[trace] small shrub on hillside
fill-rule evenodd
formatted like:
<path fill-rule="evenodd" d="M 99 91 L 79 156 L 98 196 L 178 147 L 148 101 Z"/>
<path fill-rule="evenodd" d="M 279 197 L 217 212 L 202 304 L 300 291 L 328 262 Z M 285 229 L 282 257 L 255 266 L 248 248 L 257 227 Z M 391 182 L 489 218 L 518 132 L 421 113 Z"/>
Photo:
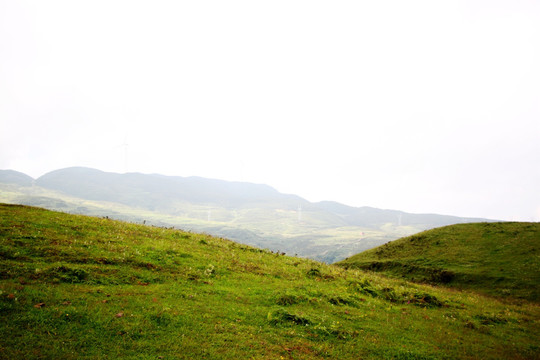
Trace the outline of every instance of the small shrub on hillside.
<path fill-rule="evenodd" d="M 307 272 L 307 276 L 312 277 L 321 277 L 321 273 L 319 269 L 313 268 L 312 268 Z"/>
<path fill-rule="evenodd" d="M 399 302 L 403 299 L 402 298 L 393 288 L 385 287 L 380 290 L 381 297 L 391 302 Z"/>
<path fill-rule="evenodd" d="M 39 278 L 44 277 L 44 278 L 53 282 L 74 283 L 81 283 L 86 281 L 89 277 L 89 273 L 83 269 L 76 268 L 72 268 L 64 265 L 56 267 L 52 267 L 43 271 L 37 269 L 35 276 Z"/>
<path fill-rule="evenodd" d="M 341 306 L 346 305 L 352 306 L 356 305 L 354 301 L 350 298 L 349 297 L 337 296 L 332 296 L 328 298 L 328 302 L 333 305 Z"/>
<path fill-rule="evenodd" d="M 300 325 L 306 326 L 311 324 L 312 322 L 308 319 L 302 316 L 296 315 L 297 314 L 292 314 L 282 309 L 280 309 L 273 311 L 269 312 L 267 317 L 272 325 L 283 324 L 287 324 L 287 323 L 291 324 Z"/>
<path fill-rule="evenodd" d="M 306 300 L 306 297 L 300 295 L 286 294 L 281 294 L 276 300 L 276 304 L 284 306 L 296 304 L 298 303 Z"/>
<path fill-rule="evenodd" d="M 411 303 L 420 306 L 427 307 L 431 306 L 435 307 L 439 307 L 443 306 L 443 302 L 441 302 L 438 298 L 433 295 L 426 293 L 416 293 L 412 294 L 405 294 L 406 299 L 407 303 Z"/>
<path fill-rule="evenodd" d="M 356 292 L 374 297 L 377 297 L 379 294 L 377 290 L 371 283 L 368 279 L 365 278 L 358 281 L 350 281 L 349 284 L 349 288 L 352 292 Z"/>
<path fill-rule="evenodd" d="M 306 275 L 309 277 L 310 277 L 327 280 L 333 280 L 334 278 L 335 277 L 329 274 L 323 274 L 319 269 L 315 268 L 311 268 L 311 269 L 307 271 Z"/>
<path fill-rule="evenodd" d="M 430 279 L 429 277 L 428 282 L 435 283 L 447 284 L 451 282 L 454 279 L 456 275 L 453 271 L 448 270 L 436 269 L 432 269 L 430 275 Z"/>
<path fill-rule="evenodd" d="M 475 323 L 469 320 L 467 321 L 466 321 L 464 325 L 466 328 L 473 329 L 473 330 L 478 328 L 477 327 Z"/>
<path fill-rule="evenodd" d="M 412 243 L 423 243 L 430 239 L 425 235 L 416 234 L 418 235 L 413 235 L 409 237 L 409 242 Z"/>
<path fill-rule="evenodd" d="M 346 329 L 338 322 L 332 322 L 332 324 L 328 325 L 319 324 L 314 326 L 312 330 L 313 331 L 312 335 L 316 338 L 321 340 L 325 340 L 329 338 L 333 338 L 341 340 L 345 340 L 350 339 L 357 336 L 360 333 L 357 331 L 351 331 Z"/>
<path fill-rule="evenodd" d="M 350 291 L 370 296 L 374 298 L 381 298 L 391 302 L 413 304 L 420 306 L 427 307 L 433 306 L 434 307 L 440 307 L 444 305 L 436 296 L 422 292 L 415 293 L 401 292 L 396 291 L 394 288 L 388 287 L 378 287 L 374 285 L 367 279 L 361 279 L 363 280 L 349 282 L 349 287 Z"/>

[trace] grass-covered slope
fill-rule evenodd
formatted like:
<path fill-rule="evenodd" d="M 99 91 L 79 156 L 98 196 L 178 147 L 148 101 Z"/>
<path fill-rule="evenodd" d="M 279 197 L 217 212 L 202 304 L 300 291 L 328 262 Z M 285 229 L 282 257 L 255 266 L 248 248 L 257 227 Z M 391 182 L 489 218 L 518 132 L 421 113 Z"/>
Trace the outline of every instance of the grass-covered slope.
<path fill-rule="evenodd" d="M 540 223 L 524 223 L 508 222 L 506 223 L 482 223 L 453 225 L 431 230 L 397 240 L 376 248 L 363 252 L 338 263 L 338 265 L 348 268 L 368 269 L 389 275 L 402 277 L 411 280 L 436 284 L 448 284 L 452 286 L 478 291 L 497 296 L 510 296 L 540 302 Z"/>
<path fill-rule="evenodd" d="M 536 303 L 506 304 L 470 293 L 457 293 L 326 265 L 309 260 L 289 257 L 237 244 L 223 239 L 171 229 L 155 228 L 98 218 L 71 215 L 22 206 L 0 205 L 0 358 L 5 359 L 129 359 L 454 359 L 540 358 L 538 340 L 540 311 Z"/>

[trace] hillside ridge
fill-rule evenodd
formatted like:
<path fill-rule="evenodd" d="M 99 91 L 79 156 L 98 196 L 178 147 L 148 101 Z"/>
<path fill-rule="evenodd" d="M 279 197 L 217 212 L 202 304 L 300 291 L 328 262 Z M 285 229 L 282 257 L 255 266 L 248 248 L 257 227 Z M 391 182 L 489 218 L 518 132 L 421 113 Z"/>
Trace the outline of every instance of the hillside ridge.
<path fill-rule="evenodd" d="M 363 252 L 341 261 L 336 264 L 346 268 L 355 268 L 373 271 L 414 281 L 455 287 L 465 289 L 471 289 L 495 296 L 510 296 L 540 302 L 540 259 L 538 255 L 540 251 L 540 223 L 499 222 L 497 223 L 476 223 L 451 225 L 426 231 L 396 240 L 392 242 Z"/>

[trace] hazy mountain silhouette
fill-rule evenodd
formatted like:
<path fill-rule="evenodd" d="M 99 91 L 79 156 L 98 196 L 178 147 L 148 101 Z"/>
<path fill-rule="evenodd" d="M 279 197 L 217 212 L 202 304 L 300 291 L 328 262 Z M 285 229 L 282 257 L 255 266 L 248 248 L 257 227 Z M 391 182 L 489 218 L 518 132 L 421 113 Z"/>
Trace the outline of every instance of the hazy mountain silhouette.
<path fill-rule="evenodd" d="M 163 210 L 170 209 L 177 201 L 196 203 L 207 205 L 216 205 L 227 208 L 238 207 L 260 203 L 278 203 L 283 204 L 305 202 L 305 200 L 293 195 L 284 195 L 269 186 L 249 183 L 227 181 L 197 177 L 186 177 L 133 173 L 121 174 L 105 172 L 93 169 L 80 167 L 74 167 L 54 171 L 46 174 L 36 180 L 36 184 L 42 187 L 60 191 L 83 199 L 110 201 L 132 206 L 142 207 L 152 210 L 159 209 Z"/>
<path fill-rule="evenodd" d="M 370 207 L 353 207 L 330 201 L 325 201 L 315 204 L 320 208 L 337 215 L 347 223 L 347 225 L 372 227 L 373 226 L 380 226 L 389 223 L 394 223 L 401 226 L 414 225 L 424 225 L 429 224 L 432 226 L 441 226 L 455 223 L 485 221 L 485 219 L 466 218 L 446 215 L 428 214 L 413 214 L 395 210 L 386 210 Z"/>
<path fill-rule="evenodd" d="M 12 170 L 0 170 L 0 183 L 12 184 L 16 184 L 22 186 L 31 186 L 34 181 L 32 177 L 20 172 Z"/>

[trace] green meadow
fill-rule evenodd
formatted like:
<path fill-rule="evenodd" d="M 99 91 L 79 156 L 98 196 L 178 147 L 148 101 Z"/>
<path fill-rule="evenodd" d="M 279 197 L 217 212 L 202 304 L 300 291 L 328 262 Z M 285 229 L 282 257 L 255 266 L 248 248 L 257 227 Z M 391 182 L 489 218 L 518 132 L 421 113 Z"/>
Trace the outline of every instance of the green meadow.
<path fill-rule="evenodd" d="M 540 359 L 540 310 L 538 302 L 509 293 L 492 296 L 471 286 L 463 291 L 447 286 L 434 286 L 381 275 L 372 271 L 329 265 L 303 258 L 291 257 L 203 234 L 168 228 L 146 226 L 100 218 L 74 215 L 17 205 L 0 205 L 0 359 L 367 359 Z M 534 277 L 523 285 L 539 287 Z"/>

